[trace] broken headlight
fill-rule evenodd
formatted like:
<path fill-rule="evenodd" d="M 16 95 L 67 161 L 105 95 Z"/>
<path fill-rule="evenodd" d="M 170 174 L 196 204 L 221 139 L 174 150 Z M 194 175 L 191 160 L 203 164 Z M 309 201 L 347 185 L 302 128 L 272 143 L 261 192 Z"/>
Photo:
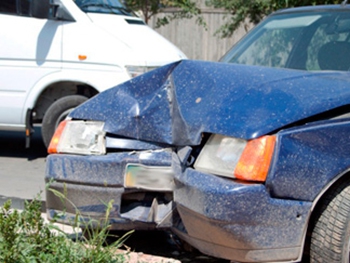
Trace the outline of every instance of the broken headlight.
<path fill-rule="evenodd" d="M 48 148 L 48 153 L 70 153 L 88 155 L 101 155 L 106 153 L 105 140 L 105 133 L 103 130 L 104 122 L 92 121 L 83 121 L 65 120 L 58 126 Z"/>

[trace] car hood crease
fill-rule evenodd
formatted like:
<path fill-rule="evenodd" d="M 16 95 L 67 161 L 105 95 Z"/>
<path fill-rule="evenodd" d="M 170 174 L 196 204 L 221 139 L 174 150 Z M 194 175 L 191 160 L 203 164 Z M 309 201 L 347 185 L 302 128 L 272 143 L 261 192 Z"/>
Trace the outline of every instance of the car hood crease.
<path fill-rule="evenodd" d="M 323 112 L 346 105 L 350 100 L 350 74 L 346 72 L 313 72 L 213 62 L 186 60 L 182 60 L 157 69 L 140 76 L 106 91 L 93 98 L 74 110 L 69 115 L 74 119 L 105 121 L 105 131 L 109 133 L 136 139 L 173 145 L 196 145 L 200 143 L 202 133 L 215 133 L 245 139 L 252 139 L 272 132 L 287 125 Z"/>

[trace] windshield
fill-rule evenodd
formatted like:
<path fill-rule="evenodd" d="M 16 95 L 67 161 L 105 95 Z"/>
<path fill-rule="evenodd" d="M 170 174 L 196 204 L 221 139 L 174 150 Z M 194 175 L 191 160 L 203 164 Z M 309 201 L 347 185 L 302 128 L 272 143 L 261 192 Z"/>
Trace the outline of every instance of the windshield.
<path fill-rule="evenodd" d="M 118 0 L 75 0 L 76 5 L 83 11 L 85 12 L 98 13 L 113 14 L 131 16 L 135 16 L 133 12 L 124 5 Z"/>
<path fill-rule="evenodd" d="M 321 12 L 278 14 L 269 17 L 254 29 L 225 55 L 220 61 L 224 62 L 284 68 L 290 68 L 313 71 L 316 70 L 339 70 L 348 71 L 350 67 L 350 12 L 340 11 L 336 12 L 333 10 Z"/>

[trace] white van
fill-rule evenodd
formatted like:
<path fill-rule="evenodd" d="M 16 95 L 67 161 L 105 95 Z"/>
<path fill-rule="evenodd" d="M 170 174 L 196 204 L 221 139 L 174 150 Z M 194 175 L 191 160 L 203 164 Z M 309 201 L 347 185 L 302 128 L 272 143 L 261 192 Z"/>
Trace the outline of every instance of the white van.
<path fill-rule="evenodd" d="M 29 148 L 30 135 L 33 131 L 33 125 L 41 124 L 43 141 L 47 146 L 58 123 L 65 118 L 70 110 L 94 95 L 142 73 L 165 64 L 185 58 L 184 54 L 172 44 L 149 27 L 138 17 L 128 10 L 117 0 L 56 0 L 52 2 L 48 0 L 0 0 L 0 130 L 25 131 L 27 136 L 26 144 Z"/>

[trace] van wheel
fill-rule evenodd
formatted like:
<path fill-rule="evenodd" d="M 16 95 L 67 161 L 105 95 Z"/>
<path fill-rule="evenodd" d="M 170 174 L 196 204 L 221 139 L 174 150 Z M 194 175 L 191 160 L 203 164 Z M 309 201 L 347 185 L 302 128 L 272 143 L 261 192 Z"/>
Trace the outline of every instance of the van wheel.
<path fill-rule="evenodd" d="M 315 225 L 311 234 L 310 255 L 310 263 L 324 262 L 341 263 L 349 263 L 350 230 L 350 185 L 348 180 L 343 182 L 339 183 L 337 187 L 331 189 L 327 196 L 325 198 L 316 217 Z"/>
<path fill-rule="evenodd" d="M 45 114 L 42 123 L 42 135 L 43 141 L 46 147 L 48 147 L 55 130 L 61 121 L 63 121 L 73 109 L 85 101 L 89 98 L 79 95 L 71 95 L 59 99 L 52 104 L 48 109 Z"/>

